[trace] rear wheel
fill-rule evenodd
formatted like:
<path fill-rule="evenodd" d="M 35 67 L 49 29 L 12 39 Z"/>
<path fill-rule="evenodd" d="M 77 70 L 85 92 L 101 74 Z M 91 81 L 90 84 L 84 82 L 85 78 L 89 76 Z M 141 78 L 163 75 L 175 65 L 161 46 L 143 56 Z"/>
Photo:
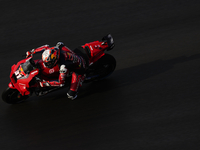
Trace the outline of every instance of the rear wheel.
<path fill-rule="evenodd" d="M 8 87 L 5 91 L 4 89 L 4 93 L 3 91 L 2 96 L 3 101 L 9 104 L 15 104 L 23 102 L 24 100 L 28 98 L 28 96 L 22 96 L 18 90 L 14 89 L 12 89 Z"/>
<path fill-rule="evenodd" d="M 106 54 L 100 58 L 94 65 L 90 67 L 89 72 L 90 73 L 88 73 L 86 78 L 90 79 L 89 80 L 89 81 L 93 80 L 96 81 L 101 80 L 105 78 L 111 74 L 112 74 L 112 73 L 115 69 L 116 65 L 116 61 L 114 57 L 113 56 L 109 54 Z"/>

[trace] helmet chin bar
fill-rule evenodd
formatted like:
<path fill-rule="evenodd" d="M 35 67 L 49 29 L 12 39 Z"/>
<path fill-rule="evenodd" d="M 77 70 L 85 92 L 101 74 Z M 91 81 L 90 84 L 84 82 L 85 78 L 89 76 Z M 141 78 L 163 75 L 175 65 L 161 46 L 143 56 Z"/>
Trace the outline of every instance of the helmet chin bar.
<path fill-rule="evenodd" d="M 44 62 L 45 67 L 50 68 L 52 68 L 53 65 L 52 64 L 46 65 L 48 64 Z"/>
<path fill-rule="evenodd" d="M 45 67 L 49 68 L 53 68 L 55 66 L 56 62 L 56 61 L 52 62 L 47 62 L 46 64 L 46 62 L 43 62 L 45 66 Z M 48 65 L 47 63 L 49 63 Z"/>

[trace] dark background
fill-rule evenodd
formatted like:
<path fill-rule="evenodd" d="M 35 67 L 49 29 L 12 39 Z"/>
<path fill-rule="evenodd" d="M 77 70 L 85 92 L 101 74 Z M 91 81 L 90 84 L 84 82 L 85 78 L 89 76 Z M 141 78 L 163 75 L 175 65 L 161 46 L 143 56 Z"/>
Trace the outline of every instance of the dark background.
<path fill-rule="evenodd" d="M 75 0 L 50 1 L 44 0 L 24 1 L 5 0 L 0 2 L 0 12 L 1 16 L 0 29 L 0 54 L 1 74 L 0 87 L 1 93 L 8 86 L 10 69 L 11 65 L 22 59 L 22 55 L 27 51 L 45 44 L 53 46 L 60 40 L 72 49 L 87 42 L 99 40 L 105 35 L 109 33 L 113 35 L 116 45 L 114 49 L 108 52 L 116 58 L 117 64 L 115 72 L 102 82 L 84 84 L 81 92 L 76 100 L 72 101 L 66 98 L 66 89 L 61 90 L 42 97 L 33 96 L 26 102 L 15 105 L 10 105 L 0 100 L 0 150 L 18 150 L 28 149 L 33 150 L 56 150 L 117 150 L 147 150 L 151 149 L 158 150 L 178 150 L 182 149 L 195 150 L 200 150 L 199 138 L 200 96 L 200 50 L 200 1 L 196 0 L 113 0 L 87 1 Z"/>

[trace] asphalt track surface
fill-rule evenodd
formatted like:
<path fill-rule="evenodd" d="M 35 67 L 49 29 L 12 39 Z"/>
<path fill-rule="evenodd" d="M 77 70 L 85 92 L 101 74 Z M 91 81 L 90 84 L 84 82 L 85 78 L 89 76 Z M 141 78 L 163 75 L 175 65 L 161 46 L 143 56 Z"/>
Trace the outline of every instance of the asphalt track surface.
<path fill-rule="evenodd" d="M 0 46 L 0 56 L 1 72 L 0 89 L 1 93 L 8 85 L 11 65 L 22 59 L 22 55 L 27 51 L 45 44 L 53 46 L 60 40 L 72 49 L 87 42 L 99 40 L 109 32 L 113 35 L 116 45 L 114 49 L 108 52 L 116 58 L 117 64 L 115 72 L 105 80 L 96 83 L 84 84 L 78 99 L 72 101 L 66 98 L 66 89 L 52 93 L 43 97 L 32 96 L 27 102 L 15 105 L 10 105 L 0 100 L 0 150 L 45 150 L 117 150 L 178 150 L 182 149 L 195 150 L 200 150 L 200 120 L 200 50 L 200 1 L 196 0 L 139 0 L 126 0 L 94 1 L 90 0 L 82 1 L 78 0 L 48 1 L 43 0 L 27 1 L 8 1 L 1 1 Z"/>

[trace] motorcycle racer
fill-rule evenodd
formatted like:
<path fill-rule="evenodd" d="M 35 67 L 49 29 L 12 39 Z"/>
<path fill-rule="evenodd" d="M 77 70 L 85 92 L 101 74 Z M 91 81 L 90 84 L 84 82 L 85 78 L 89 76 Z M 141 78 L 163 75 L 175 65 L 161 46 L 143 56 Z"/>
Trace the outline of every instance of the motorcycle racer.
<path fill-rule="evenodd" d="M 41 87 L 52 86 L 56 86 L 60 87 L 64 86 L 65 82 L 65 79 L 68 74 L 72 72 L 72 78 L 70 88 L 68 92 L 67 93 L 68 98 L 72 100 L 74 100 L 77 96 L 78 91 L 82 84 L 85 78 L 85 72 L 87 68 L 89 63 L 89 59 L 84 49 L 85 48 L 79 47 L 72 51 L 61 42 L 59 42 L 53 47 L 48 46 L 50 45 L 45 45 L 35 49 L 26 52 L 26 57 L 28 57 L 34 54 L 38 53 L 42 53 L 42 60 L 40 60 L 36 63 L 39 65 L 41 72 L 41 76 L 46 80 L 40 81 L 40 85 Z M 58 80 L 48 80 L 54 77 L 58 77 Z"/>
<path fill-rule="evenodd" d="M 114 41 L 110 33 L 99 41 L 95 41 L 87 43 L 73 50 L 71 50 L 67 47 L 61 42 L 57 42 L 56 46 L 50 47 L 49 45 L 45 45 L 27 52 L 26 54 L 26 58 L 19 61 L 11 66 L 10 77 L 10 81 L 7 88 L 3 91 L 2 96 L 3 101 L 9 104 L 17 104 L 22 102 L 29 98 L 34 92 L 36 96 L 41 96 L 61 88 L 62 87 L 69 87 L 67 94 L 70 99 L 76 99 L 78 90 L 81 86 L 83 81 L 86 80 L 87 83 L 95 81 L 99 81 L 107 77 L 112 74 L 115 69 L 116 65 L 116 59 L 111 55 L 104 52 L 109 51 L 114 48 Z M 38 56 L 39 53 L 40 58 Z M 37 55 L 34 54 L 38 53 Z"/>

